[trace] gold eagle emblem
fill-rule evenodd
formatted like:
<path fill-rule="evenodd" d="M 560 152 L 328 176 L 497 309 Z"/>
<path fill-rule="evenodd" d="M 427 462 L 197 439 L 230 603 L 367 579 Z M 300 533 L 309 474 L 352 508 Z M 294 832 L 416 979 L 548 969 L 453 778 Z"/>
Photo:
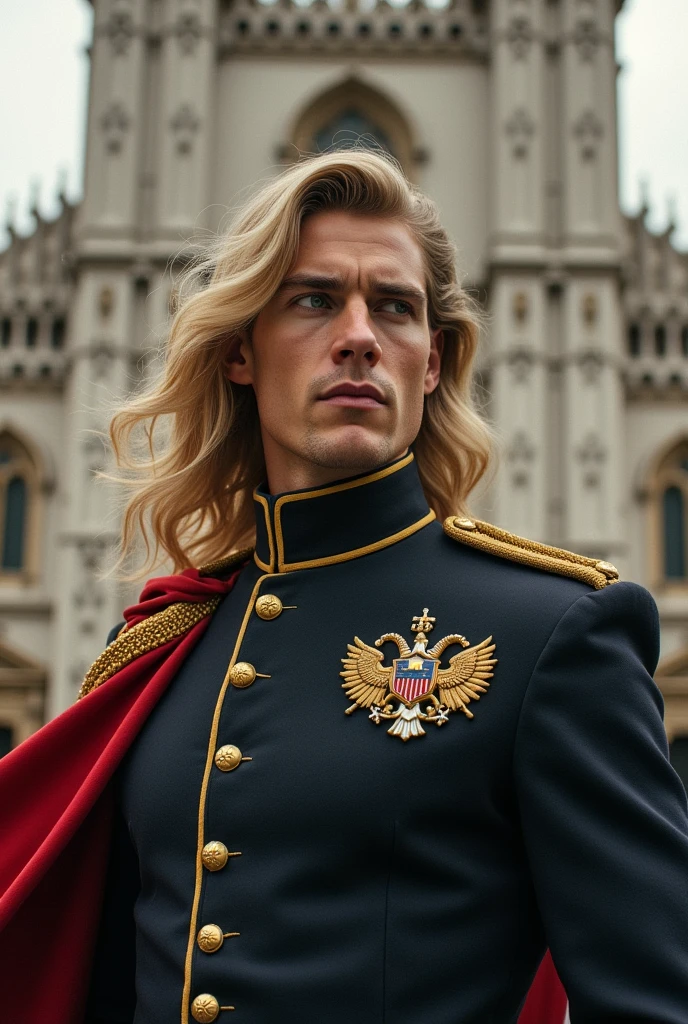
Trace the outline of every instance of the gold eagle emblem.
<path fill-rule="evenodd" d="M 411 630 L 416 634 L 413 648 L 399 633 L 386 633 L 375 641 L 375 647 L 369 646 L 358 637 L 348 647 L 348 655 L 341 659 L 344 667 L 340 674 L 344 680 L 342 686 L 352 703 L 344 712 L 349 715 L 359 708 L 370 709 L 369 717 L 377 726 L 384 720 L 392 720 L 388 733 L 406 742 L 409 738 L 426 735 L 421 722 L 431 722 L 439 727 L 445 723 L 452 712 L 460 711 L 471 720 L 474 716 L 467 706 L 487 692 L 498 660 L 492 656 L 496 647 L 491 636 L 474 646 L 461 634 L 449 634 L 427 651 L 427 634 L 434 628 L 435 618 L 429 616 L 426 607 L 421 616 L 414 616 Z M 395 642 L 401 655 L 388 666 L 383 664 L 384 656 L 377 648 L 387 641 Z M 448 668 L 441 667 L 440 657 L 447 648 L 455 644 L 465 648 L 450 658 Z M 398 705 L 396 711 L 389 698 L 396 698 Z M 426 698 L 429 702 L 423 711 L 420 705 Z"/>

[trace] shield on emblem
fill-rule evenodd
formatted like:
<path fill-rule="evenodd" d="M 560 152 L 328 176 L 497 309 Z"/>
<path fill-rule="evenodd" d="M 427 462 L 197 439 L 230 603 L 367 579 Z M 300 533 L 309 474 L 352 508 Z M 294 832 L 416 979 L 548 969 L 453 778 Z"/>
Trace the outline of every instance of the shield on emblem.
<path fill-rule="evenodd" d="M 393 682 L 390 687 L 392 693 L 409 706 L 418 702 L 430 694 L 435 687 L 439 662 L 433 659 L 423 658 L 419 656 L 412 656 L 408 658 L 394 660 Z"/>

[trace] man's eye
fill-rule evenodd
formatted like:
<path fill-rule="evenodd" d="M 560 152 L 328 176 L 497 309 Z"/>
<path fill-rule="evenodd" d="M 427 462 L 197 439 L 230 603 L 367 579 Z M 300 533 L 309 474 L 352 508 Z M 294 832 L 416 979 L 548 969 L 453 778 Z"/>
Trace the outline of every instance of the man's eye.
<path fill-rule="evenodd" d="M 299 305 L 306 308 L 319 309 L 330 308 L 326 298 L 322 295 L 318 294 L 311 294 L 309 295 L 303 296 L 296 300 L 295 304 Z"/>
<path fill-rule="evenodd" d="M 390 312 L 401 315 L 405 314 L 409 314 L 412 312 L 412 308 L 409 303 L 401 300 L 391 300 L 383 305 L 381 308 L 383 311 Z"/>

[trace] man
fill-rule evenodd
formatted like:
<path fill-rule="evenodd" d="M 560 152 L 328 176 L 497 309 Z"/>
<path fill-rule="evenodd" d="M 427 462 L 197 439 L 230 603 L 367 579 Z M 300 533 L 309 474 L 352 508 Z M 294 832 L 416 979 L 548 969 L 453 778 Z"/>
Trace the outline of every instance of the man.
<path fill-rule="evenodd" d="M 356 152 L 304 160 L 256 195 L 198 274 L 207 283 L 183 302 L 173 326 L 163 378 L 113 420 L 113 440 L 133 489 L 124 524 L 125 554 L 139 525 L 181 570 L 195 553 L 211 564 L 151 583 L 86 678 L 81 701 L 6 769 L 10 783 L 45 751 L 61 751 L 66 765 L 40 798 L 53 824 L 39 847 L 40 869 L 17 870 L 6 930 L 16 941 L 0 946 L 16 972 L 40 887 L 60 906 L 44 925 L 46 946 L 72 906 L 75 931 L 103 885 L 105 850 L 110 858 L 98 939 L 82 927 L 82 972 L 56 950 L 48 963 L 71 1019 L 97 1024 L 161 1024 L 233 1020 L 264 1024 L 282 1021 L 501 1024 L 515 1022 L 540 958 L 549 945 L 569 998 L 572 1024 L 688 1023 L 688 820 L 683 787 L 668 763 L 659 695 L 652 682 L 659 628 L 652 598 L 641 588 L 618 581 L 614 566 L 517 538 L 467 516 L 464 500 L 487 466 L 488 436 L 472 404 L 470 385 L 477 320 L 455 277 L 453 252 L 432 205 L 383 157 Z M 134 448 L 136 429 L 164 416 L 171 422 L 161 447 Z M 255 538 L 255 552 L 221 557 Z M 79 735 L 88 751 L 72 753 Z"/>

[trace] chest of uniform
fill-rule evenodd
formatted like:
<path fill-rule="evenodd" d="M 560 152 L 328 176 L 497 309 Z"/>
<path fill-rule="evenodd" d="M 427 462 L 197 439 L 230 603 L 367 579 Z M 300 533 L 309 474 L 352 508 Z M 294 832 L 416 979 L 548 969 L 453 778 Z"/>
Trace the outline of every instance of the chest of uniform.
<path fill-rule="evenodd" d="M 520 661 L 509 657 L 510 642 L 500 644 L 500 628 L 488 609 L 458 594 L 455 581 L 422 564 L 405 573 L 389 558 L 364 567 L 361 563 L 262 577 L 251 568 L 216 614 L 208 631 L 150 721 L 131 759 L 138 763 L 131 778 L 147 778 L 147 795 L 135 797 L 169 824 L 184 806 L 194 817 L 205 767 L 222 748 L 233 747 L 244 759 L 228 770 L 213 761 L 207 791 L 241 821 L 254 818 L 257 808 L 266 827 L 281 833 L 340 827 L 345 820 L 351 839 L 357 830 L 369 839 L 383 821 L 433 818 L 439 822 L 460 808 L 465 827 L 508 801 L 511 742 L 524 686 Z M 458 697 L 447 696 L 447 682 L 456 683 L 458 657 L 458 679 L 473 679 L 472 687 Z M 462 658 L 481 647 L 485 654 L 472 675 L 462 669 Z M 233 663 L 235 670 L 229 683 L 226 673 Z M 366 693 L 372 675 L 374 694 Z"/>

